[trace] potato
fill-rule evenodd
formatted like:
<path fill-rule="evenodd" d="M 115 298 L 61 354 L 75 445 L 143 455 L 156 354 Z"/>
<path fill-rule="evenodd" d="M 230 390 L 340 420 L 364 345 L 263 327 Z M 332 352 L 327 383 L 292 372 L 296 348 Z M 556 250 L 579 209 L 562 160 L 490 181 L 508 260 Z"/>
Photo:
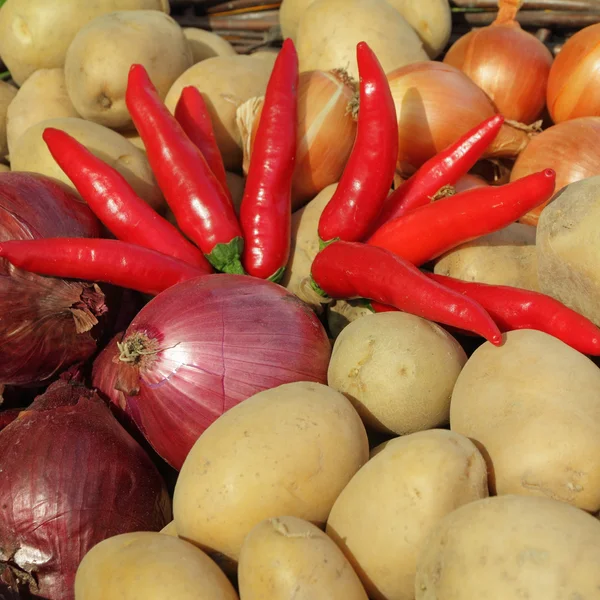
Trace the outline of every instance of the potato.
<path fill-rule="evenodd" d="M 262 61 L 258 61 L 247 56 L 219 56 L 207 59 L 191 67 L 178 78 L 168 92 L 165 102 L 172 113 L 184 87 L 193 85 L 201 91 L 210 113 L 218 145 L 224 160 L 226 169 L 241 172 L 242 158 L 242 140 L 236 124 L 236 112 L 238 107 L 251 97 L 264 95 L 270 74 L 270 69 L 266 69 Z"/>
<path fill-rule="evenodd" d="M 331 511 L 327 525 L 327 532 L 340 546 L 358 573 L 371 600 L 413 600 L 417 555 L 424 546 L 426 537 L 439 520 L 460 506 L 488 496 L 486 463 L 471 440 L 446 430 L 429 430 L 390 440 L 355 475 L 337 499 Z"/>
<path fill-rule="evenodd" d="M 9 172 L 11 171 L 10 167 L 4 164 L 0 164 L 0 173 L 5 172 Z"/>
<path fill-rule="evenodd" d="M 356 411 L 344 396 L 322 384 L 299 382 L 280 386 L 257 394 L 227 411 L 201 435 L 184 462 L 174 491 L 174 518 L 179 536 L 195 543 L 210 552 L 217 552 L 230 561 L 237 561 L 245 537 L 256 524 L 265 519 L 282 515 L 295 516 L 324 526 L 332 505 L 343 488 L 368 457 L 368 444 L 365 429 Z"/>
<path fill-rule="evenodd" d="M 361 317 L 373 314 L 373 312 L 362 298 L 354 300 L 335 300 L 327 305 L 327 318 L 328 330 L 332 338 L 335 340 L 347 325 Z"/>
<path fill-rule="evenodd" d="M 184 540 L 154 532 L 135 532 L 118 535 L 101 541 L 86 554 L 78 568 L 75 581 L 75 600 L 166 600 L 237 600 L 238 596 L 226 576 L 204 552 Z"/>
<path fill-rule="evenodd" d="M 252 59 L 263 61 L 266 62 L 271 70 L 272 70 L 275 62 L 278 55 L 278 49 L 272 48 L 269 48 L 257 51 L 249 55 Z"/>
<path fill-rule="evenodd" d="M 447 424 L 453 386 L 466 360 L 466 356 L 462 348 L 452 336 L 438 325 L 416 316 L 401 312 L 387 312 L 368 315 L 352 322 L 342 331 L 335 342 L 328 371 L 328 384 L 348 397 L 368 426 L 379 431 L 401 435 Z"/>
<path fill-rule="evenodd" d="M 295 42 L 300 21 L 305 11 L 315 0 L 283 0 L 279 12 L 279 21 L 282 35 L 284 39 L 291 38 Z"/>
<path fill-rule="evenodd" d="M 180 27 L 175 20 L 162 12 L 150 10 L 146 11 L 119 11 L 96 18 L 80 30 L 69 47 L 65 61 L 65 73 L 67 89 L 74 106 L 82 117 L 111 128 L 124 128 L 131 125 L 131 119 L 125 100 L 129 70 L 132 64 L 141 64 L 145 67 L 152 82 L 163 99 L 176 79 L 193 64 L 191 49 Z"/>
<path fill-rule="evenodd" d="M 403 66 L 419 61 L 425 61 L 429 58 L 417 34 L 399 12 L 384 0 L 317 0 L 308 6 L 301 16 L 296 37 L 296 43 L 301 71 L 320 70 L 326 71 L 343 67 L 355 80 L 359 78 L 356 60 L 356 45 L 361 41 L 367 42 L 374 52 L 386 73 Z"/>
<path fill-rule="evenodd" d="M 417 564 L 415 591 L 416 600 L 472 600 L 476 599 L 497 600 L 521 599 L 534 600 L 590 600 L 598 598 L 600 587 L 600 571 L 598 564 L 600 553 L 600 522 L 582 511 L 553 500 L 509 495 L 484 499 L 466 505 L 447 515 L 437 526 L 429 537 Z"/>
<path fill-rule="evenodd" d="M 17 89 L 13 86 L 6 82 L 0 80 L 0 159 L 7 156 L 8 152 L 7 137 L 7 113 L 9 107 L 17 93 Z"/>
<path fill-rule="evenodd" d="M 319 250 L 319 240 L 317 228 L 320 217 L 327 204 L 333 195 L 337 187 L 337 183 L 326 187 L 307 205 L 292 214 L 292 225 L 291 232 L 292 238 L 289 259 L 282 278 L 281 284 L 297 296 L 302 297 L 301 286 L 302 281 L 310 276 L 312 263 Z"/>
<path fill-rule="evenodd" d="M 75 117 L 79 116 L 68 95 L 66 88 L 64 71 L 61 67 L 51 69 L 41 69 L 33 73 L 25 82 L 18 91 L 15 97 L 8 107 L 7 118 L 7 137 L 9 154 L 22 134 L 30 127 L 42 121 L 53 118 Z"/>
<path fill-rule="evenodd" d="M 282 516 L 265 520 L 254 527 L 247 536 L 241 549 L 238 573 L 240 596 L 244 600 L 312 600 L 319 599 L 368 600 L 366 593 L 358 577 L 340 549 L 326 534 L 309 522 L 295 517 Z"/>
<path fill-rule="evenodd" d="M 212 32 L 198 28 L 191 27 L 183 29 L 184 36 L 187 40 L 192 53 L 193 65 L 208 58 L 218 56 L 235 56 L 237 53 L 233 46 L 226 40 L 220 36 Z"/>
<path fill-rule="evenodd" d="M 120 134 L 132 144 L 146 153 L 146 149 L 143 141 L 136 130 L 131 130 L 127 131 L 124 131 Z"/>
<path fill-rule="evenodd" d="M 160 532 L 161 533 L 167 535 L 178 537 L 178 536 L 174 520 L 173 520 L 167 524 Z"/>
<path fill-rule="evenodd" d="M 169 0 L 7 0 L 0 12 L 0 56 L 10 71 L 15 82 L 20 85 L 36 70 L 63 67 L 68 47 L 79 30 L 86 24 L 98 16 L 118 10 L 134 10 L 143 9 L 169 12 Z"/>
<path fill-rule="evenodd" d="M 461 245 L 437 259 L 434 269 L 435 274 L 444 275 L 467 281 L 516 287 L 535 291 L 539 291 L 539 284 L 537 272 L 537 257 L 535 243 L 536 229 L 532 226 L 516 223 L 505 228 Z"/>
<path fill-rule="evenodd" d="M 600 249 L 598 241 L 598 224 L 600 220 L 600 175 L 573 183 L 565 187 L 542 212 L 538 224 L 536 241 L 539 279 L 541 291 L 555 298 L 593 321 L 596 325 L 600 326 Z"/>
<path fill-rule="evenodd" d="M 76 194 L 76 189 L 52 157 L 42 137 L 45 127 L 53 127 L 67 132 L 85 146 L 94 154 L 109 164 L 123 175 L 141 197 L 151 206 L 161 212 L 164 207 L 164 200 L 155 180 L 144 152 L 134 146 L 121 135 L 100 125 L 77 118 L 61 118 L 47 120 L 30 127 L 17 141 L 11 156 L 11 167 L 13 171 L 27 171 L 39 173 L 57 179 L 66 184 Z"/>
<path fill-rule="evenodd" d="M 535 330 L 518 330 L 506 334 L 504 344 L 498 348 L 486 342 L 473 353 L 458 378 L 452 396 L 450 418 L 452 430 L 469 437 L 481 448 L 490 469 L 490 491 L 499 495 L 508 494 L 543 496 L 569 503 L 588 511 L 600 511 L 600 369 L 588 358 L 550 335 Z"/>

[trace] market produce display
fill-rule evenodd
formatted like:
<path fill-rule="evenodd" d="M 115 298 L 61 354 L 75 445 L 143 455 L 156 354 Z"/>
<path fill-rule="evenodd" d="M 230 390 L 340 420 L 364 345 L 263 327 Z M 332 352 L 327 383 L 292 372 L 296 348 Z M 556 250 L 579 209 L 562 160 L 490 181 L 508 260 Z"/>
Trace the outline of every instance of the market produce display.
<path fill-rule="evenodd" d="M 586 0 L 286 0 L 270 4 L 255 0 L 0 0 L 0 246 L 0 600 L 600 600 L 600 112 L 595 79 L 600 11 Z M 539 7 L 583 15 L 560 48 L 530 26 Z M 281 25 L 255 44 L 273 13 Z M 239 23 L 250 23 L 249 43 Z"/>

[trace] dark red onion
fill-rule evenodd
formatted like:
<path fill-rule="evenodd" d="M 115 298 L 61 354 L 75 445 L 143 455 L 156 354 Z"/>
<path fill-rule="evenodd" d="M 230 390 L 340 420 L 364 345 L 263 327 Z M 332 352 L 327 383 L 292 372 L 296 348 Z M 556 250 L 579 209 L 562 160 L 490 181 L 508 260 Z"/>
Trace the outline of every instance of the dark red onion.
<path fill-rule="evenodd" d="M 103 293 L 96 285 L 40 276 L 17 269 L 0 258 L 0 384 L 27 385 L 44 381 L 71 364 L 89 358 L 95 351 L 98 319 L 107 311 Z M 12 239 L 24 240 L 46 237 L 96 237 L 100 235 L 100 224 L 89 208 L 57 181 L 40 175 L 29 173 L 1 173 L 0 178 L 0 242 Z"/>
<path fill-rule="evenodd" d="M 53 600 L 70 600 L 73 596 L 73 584 L 77 566 L 88 550 L 103 539 L 122 533 L 141 530 L 159 531 L 170 520 L 170 503 L 165 485 L 154 465 L 141 448 L 118 423 L 104 402 L 93 392 L 75 383 L 61 379 L 55 383 L 13 422 L 0 432 L 0 586 L 23 587 L 22 594 L 31 593 Z"/>
<path fill-rule="evenodd" d="M 119 336 L 95 359 L 92 384 L 127 412 L 159 455 L 178 470 L 192 446 L 203 431 L 222 413 L 255 393 L 289 382 L 310 381 L 325 383 L 331 348 L 326 332 L 315 314 L 302 302 L 282 287 L 270 282 L 245 276 L 220 274 L 202 277 L 174 286 L 155 297 L 137 315 L 123 337 Z"/>
<path fill-rule="evenodd" d="M 3 429 L 16 419 L 22 409 L 11 409 L 7 410 L 0 411 L 0 431 Z"/>

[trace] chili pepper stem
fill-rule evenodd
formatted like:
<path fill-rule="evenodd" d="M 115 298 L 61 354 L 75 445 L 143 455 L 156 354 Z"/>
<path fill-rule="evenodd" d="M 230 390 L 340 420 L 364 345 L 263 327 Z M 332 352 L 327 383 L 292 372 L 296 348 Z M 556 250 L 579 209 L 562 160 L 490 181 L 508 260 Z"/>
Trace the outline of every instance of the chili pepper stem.
<path fill-rule="evenodd" d="M 227 243 L 220 243 L 216 244 L 210 254 L 205 255 L 207 259 L 213 266 L 217 270 L 225 273 L 245 275 L 246 274 L 242 266 L 240 258 L 242 254 L 244 243 L 242 237 L 236 237 Z"/>
<path fill-rule="evenodd" d="M 272 282 L 277 283 L 281 280 L 285 271 L 285 267 L 280 267 L 274 274 L 267 278 L 267 280 Z"/>

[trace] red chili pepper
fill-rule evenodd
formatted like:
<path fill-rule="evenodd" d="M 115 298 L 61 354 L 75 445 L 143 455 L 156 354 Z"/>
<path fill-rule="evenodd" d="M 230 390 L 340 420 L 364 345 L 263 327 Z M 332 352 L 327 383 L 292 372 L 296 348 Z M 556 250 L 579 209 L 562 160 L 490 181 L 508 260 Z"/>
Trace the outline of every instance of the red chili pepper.
<path fill-rule="evenodd" d="M 421 265 L 463 243 L 498 230 L 512 223 L 531 210 L 548 200 L 553 195 L 555 184 L 555 173 L 551 168 L 525 177 L 503 186 L 475 188 L 415 209 L 401 217 L 388 222 L 375 232 L 367 244 L 387 249 L 416 265 Z"/>
<path fill-rule="evenodd" d="M 398 151 L 398 127 L 394 102 L 385 73 L 375 55 L 365 42 L 357 44 L 357 60 L 360 77 L 360 105 L 355 143 L 337 188 L 321 215 L 318 227 L 319 238 L 324 242 L 338 239 L 346 241 L 362 241 L 372 229 L 373 224 L 378 217 L 388 194 L 394 177 Z"/>
<path fill-rule="evenodd" d="M 466 174 L 480 158 L 486 149 L 496 137 L 504 122 L 503 115 L 496 115 L 487 119 L 460 138 L 454 143 L 429 160 L 401 186 L 387 197 L 381 214 L 378 220 L 377 228 L 389 221 L 402 216 L 413 209 L 429 204 L 437 192 L 445 186 L 456 184 L 460 178 Z"/>
<path fill-rule="evenodd" d="M 175 110 L 175 117 L 190 140 L 196 145 L 203 155 L 210 168 L 228 196 L 231 201 L 231 195 L 227 184 L 226 173 L 221 153 L 218 147 L 210 115 L 205 102 L 199 90 L 193 86 L 187 86 L 183 89 Z"/>
<path fill-rule="evenodd" d="M 140 246 L 116 240 L 81 238 L 47 238 L 22 241 L 13 240 L 0 243 L 0 257 L 4 258 L 17 267 L 40 275 L 107 283 L 154 295 L 180 282 L 207 274 L 204 270 L 199 269 L 179 260 Z"/>
<path fill-rule="evenodd" d="M 212 272 L 212 268 L 200 250 L 188 241 L 172 224 L 162 217 L 137 195 L 133 189 L 121 174 L 93 154 L 84 146 L 64 131 L 48 127 L 43 133 L 43 138 L 55 160 L 72 182 L 88 205 L 101 222 L 120 240 L 155 250 L 188 263 L 208 273 Z"/>
<path fill-rule="evenodd" d="M 430 279 L 439 283 L 474 300 L 483 306 L 503 332 L 519 329 L 535 329 L 549 334 L 559 339 L 580 352 L 590 355 L 600 356 L 600 329 L 590 320 L 551 297 L 544 294 L 518 288 L 463 281 L 442 275 L 428 274 Z"/>
<path fill-rule="evenodd" d="M 211 264 L 218 270 L 230 273 L 243 274 L 240 258 L 243 248 L 243 236 L 231 202 L 201 152 L 188 137 L 160 99 L 143 66 L 138 64 L 131 66 L 126 94 L 126 104 L 138 132 L 144 143 L 149 161 L 158 183 L 181 229 L 203 252 Z"/>
<path fill-rule="evenodd" d="M 360 243 L 335 242 L 325 247 L 316 257 L 312 265 L 311 273 L 314 281 L 320 289 L 332 298 L 366 298 L 430 320 L 477 333 L 496 345 L 501 344 L 501 333 L 487 312 L 476 302 L 431 280 L 412 264 L 386 250 Z"/>
<path fill-rule="evenodd" d="M 277 57 L 268 84 L 250 163 L 240 211 L 240 219 L 245 240 L 243 264 L 248 274 L 265 279 L 279 281 L 289 258 L 291 239 L 291 190 L 296 154 L 298 65 L 297 55 L 292 39 L 286 39 Z"/>

